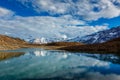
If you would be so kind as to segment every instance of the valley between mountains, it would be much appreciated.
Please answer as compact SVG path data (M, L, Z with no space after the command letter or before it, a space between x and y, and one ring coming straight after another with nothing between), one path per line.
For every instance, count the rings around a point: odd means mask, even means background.
M85 52L100 53L120 53L120 37L112 39L102 43L98 43L88 44L77 42L54 42L42 44L39 44L29 43L25 41L18 38L15 38L4 35L0 35L0 50L12 50L22 48L40 48L54 50L64 50L68 51L81 52Z

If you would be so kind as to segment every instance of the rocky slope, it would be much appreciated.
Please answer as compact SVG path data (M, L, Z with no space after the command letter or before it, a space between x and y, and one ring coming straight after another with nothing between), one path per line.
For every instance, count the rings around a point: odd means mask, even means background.
M68 40L66 41L73 42L80 42L88 44L98 43L102 43L110 40L116 38L120 37L120 26L118 27L107 30L102 31L89 35L83 37L79 37L79 36L73 39Z
M55 42L43 44L35 44L37 43L34 44L28 43L25 41L18 38L15 38L3 35L0 35L0 50L9 50L21 48L38 48L51 49L55 49L67 46L84 45L82 43L76 42Z
M81 45L76 46L72 46L68 47L60 48L61 50L74 51L88 52L94 52L107 53L120 53L120 38L117 38L103 43L93 44L83 45L79 46Z
M6 50L11 49L15 49L20 48L25 46L23 45L29 44L23 40L19 39L20 38L15 38L3 35L0 35L0 50Z

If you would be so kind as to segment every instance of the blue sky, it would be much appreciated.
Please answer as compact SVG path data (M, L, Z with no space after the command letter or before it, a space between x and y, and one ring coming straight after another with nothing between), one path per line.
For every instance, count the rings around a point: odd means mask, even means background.
M58 17L62 15L66 15L68 14L73 15L74 19L77 15L77 17L80 17L80 19L84 20L84 18L81 18L81 15L75 13L73 8L73 14L72 11L68 11L67 13L57 12L53 11L54 14L50 14L52 13L52 8L51 11L39 9L39 11L37 11L34 9L33 8L33 2L35 2L35 0L1 0L0 2L0 6L11 10L15 12L17 16L18 15L26 17L29 16L51 16ZM90 25L96 25L109 24L109 27L115 27L120 25L120 16L118 15L116 15L116 16L108 18L100 17L96 20L92 19L94 20L88 21L89 26ZM56 3L60 6L62 5L59 5L60 3L71 4L71 8L72 7L72 3L77 4L75 3L79 3L80 6L80 3L83 4L83 3L81 3L83 0L51 0L51 1L52 4L49 3L50 2L50 0L47 1L47 0L44 1L44 0L36 0L36 2L38 1L42 3L42 1L43 1L43 4L47 2L48 2L48 4L49 5L45 5L49 7L50 6L53 6L53 9L54 7L53 5ZM120 7L120 0L109 0L107 1L111 1L116 8L117 6L119 11ZM102 3L102 0L98 1L100 0L86 0L86 1L90 1L92 2L88 4L88 5L92 4L90 5L97 3L95 4ZM100 11L100 8L98 7L94 7L93 9L96 13ZM111 14L113 13L117 13L115 12L111 12ZM41 5L39 4L40 6L37 7L41 7ZM36 4L34 3L34 5L38 5ZM47 8L42 8L44 9L48 8L46 7ZM86 3L87 6L87 2ZM103 2L104 4L104 1ZM84 9L84 6L83 7Z
M18 26L26 28L30 28L28 29L34 31L40 30L37 32L44 30L48 30L49 32L49 26L54 27L53 32L56 30L59 31L59 34L63 34L64 31L65 35L71 35L67 33L72 29L79 30L74 34L82 33L81 36L82 36L86 35L106 29L119 26L120 24L120 0L0 0L0 20L1 24L0 27L7 26L14 26L14 27ZM32 26L31 25L36 24L36 26L34 27ZM87 32L82 32L82 30L84 30ZM41 21L42 22L37 22L37 20ZM25 26L29 26L31 27L23 27ZM9 24L4 24L5 22ZM61 31L58 30L62 29L61 30ZM21 21L23 20L24 22ZM46 21L49 20L48 22ZM42 28L45 27L47 28ZM28 25L29 23L30 25ZM81 28L78 28L79 27ZM71 34L72 36L72 33Z

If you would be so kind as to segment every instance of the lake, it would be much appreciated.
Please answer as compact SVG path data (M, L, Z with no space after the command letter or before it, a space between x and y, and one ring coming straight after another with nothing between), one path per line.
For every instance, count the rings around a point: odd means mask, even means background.
M53 80L69 80L73 79L78 80L120 80L120 56L112 54L91 54L87 53L71 52L55 50L48 50L33 48L28 48L24 49L12 50L4 51L0 52L0 80L44 80L50 79Z

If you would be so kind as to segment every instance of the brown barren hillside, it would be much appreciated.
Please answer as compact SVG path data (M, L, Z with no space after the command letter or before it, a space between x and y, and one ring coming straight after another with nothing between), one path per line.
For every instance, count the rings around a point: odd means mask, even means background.
M114 39L104 43L95 44L83 45L71 46L67 47L59 48L61 50L74 51L88 52L94 52L107 53L120 53L120 38L115 38L117 39Z
M12 49L16 49L22 47L27 44L29 44L23 40L19 39L20 38L15 38L3 35L0 35L0 50L5 50Z
M53 42L51 43L43 44L41 48L48 49L58 49L63 47L74 46L80 45L84 45L84 44L77 42Z
M63 47L65 47L68 46L66 47L70 46L83 45L82 43L74 42L56 42L45 44L30 44L26 42L25 41L18 38L15 38L3 35L0 35L0 50L9 50L21 48L30 48L28 47L33 48L38 48L51 49L57 49Z
M48 46L71 46L80 45L84 45L84 44L77 42L52 42L54 43L49 43L45 45Z
M85 45L81 43L77 42L56 42L44 44L30 44L26 42L25 41L18 38L9 37L4 35L0 35L0 50L9 50L21 48L29 48L29 47L33 48L37 48L52 49L57 49L62 50L73 51L88 52L95 52L110 53L119 53L120 51L120 38L118 38L108 41L104 43L94 44Z

